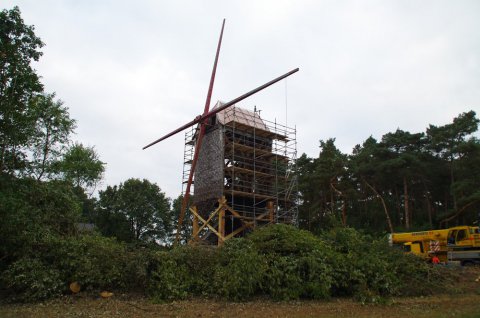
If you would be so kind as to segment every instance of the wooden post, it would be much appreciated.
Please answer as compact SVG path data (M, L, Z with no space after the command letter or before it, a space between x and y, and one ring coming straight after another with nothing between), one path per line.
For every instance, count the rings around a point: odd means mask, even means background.
M267 204L267 209L269 213L269 217L270 223L274 224L274 205L273 201L268 201Z
M198 213L196 205L191 208L194 209L195 213L193 213L193 217L192 232L192 240L194 241L198 241L199 239L198 234L199 236L199 232L198 217L196 214Z
M218 246L223 245L225 236L225 208L226 200L225 196L222 196L222 197L219 201L220 208L218 218L218 233L222 236L218 238Z

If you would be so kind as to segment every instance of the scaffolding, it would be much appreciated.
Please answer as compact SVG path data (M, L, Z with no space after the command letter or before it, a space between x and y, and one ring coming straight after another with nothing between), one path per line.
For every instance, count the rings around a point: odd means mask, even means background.
M203 141L194 177L194 194L193 205L190 210L194 240L216 244L220 244L231 237L242 236L258 226L274 223L284 223L297 225L298 207L296 165L297 153L296 128L291 128L273 121L268 121L260 117L260 111L251 111L234 106L217 114L209 123ZM183 182L188 179L197 133L196 128L185 133L185 144ZM215 107L221 106L220 101Z

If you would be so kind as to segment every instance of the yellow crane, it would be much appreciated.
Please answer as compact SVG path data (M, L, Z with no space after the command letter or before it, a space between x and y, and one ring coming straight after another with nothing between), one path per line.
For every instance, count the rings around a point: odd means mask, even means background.
M452 261L458 261L463 265L480 263L480 236L479 227L473 226L458 226L446 229L415 232L395 233L389 235L389 241L392 246L401 246L404 251L424 258L429 259L435 255L443 262Z

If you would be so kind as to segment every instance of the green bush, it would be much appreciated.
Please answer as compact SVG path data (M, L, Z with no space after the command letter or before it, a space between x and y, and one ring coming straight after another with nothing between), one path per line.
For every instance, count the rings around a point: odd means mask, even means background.
M58 296L65 290L66 284L62 281L60 272L59 271L44 264L41 260L32 258L22 258L10 265L8 269L2 273L2 283L9 291L9 300L14 301L29 302L47 299Z
M189 296L206 296L214 294L214 291L212 282L214 274L215 265L217 261L216 250L210 247L202 247L182 246L173 249L167 252L159 252L155 254L150 263L148 289L148 293L155 299L160 301L165 300L183 299Z
M177 263L177 261L173 255L169 252L159 252L153 257L149 275L148 286L148 293L154 300L159 301L181 299L188 297L189 281L190 272L189 274L186 266Z
M131 286L136 282L131 280L128 270L135 270L136 266L132 265L135 255L128 254L126 245L118 242L112 238L107 238L93 234L62 238L56 238L49 241L48 249L45 253L45 257L56 268L61 272L64 280L68 282L72 282L76 281L81 285L83 290L102 289L124 289Z
M248 238L262 254L266 255L267 265L262 283L262 288L265 293L278 300L297 299L301 297L317 299L329 297L333 278L332 276L333 270L327 260L332 254L331 248L320 239L309 232L297 229L291 226L283 225L272 225L254 231Z
M28 178L22 179L0 175L0 220L0 243L0 270L9 264L23 257L36 257L38 251L50 237L72 235L74 231L74 224L80 220L80 206L71 186L66 183L57 181L41 182Z
M215 293L230 300L241 301L248 299L254 295L260 290L262 279L266 271L266 259L259 254L251 241L241 238L228 241L223 247L219 249L218 257L218 261L214 271L214 279Z
M76 280L84 290L145 290L154 300L163 301L182 299L195 296L216 297L237 301L246 300L256 295L263 295L276 300L307 299L324 299L333 296L348 296L363 302L377 302L394 295L424 295L443 290L449 276L448 270L442 271L440 267L431 266L420 259L391 248L384 239L375 239L350 228L336 228L316 236L309 232L285 225L274 225L257 229L245 238L228 240L223 247L184 246L162 251L152 247L144 248L133 247L96 234L76 235L61 235L48 231L35 238L35 253L25 248L19 256L0 267L0 290L10 295L10 300L25 301L37 301L57 296L68 290L68 284Z
M276 224L256 229L246 238L251 241L252 241L260 253L267 254L290 255L300 255L309 253L316 250L329 250L328 246L325 246L321 240L310 232L304 230L300 230L292 226L283 224Z
M369 295L386 296L395 294L399 284L399 278L396 274L395 258L392 252L395 252L382 240L378 241L351 228L336 228L328 232L320 234L321 236L335 251L336 256L330 259L336 270L334 273L334 283L332 287L332 293L336 296L353 296L360 299L373 298ZM394 255L397 257L403 257L403 255Z
M25 257L12 263L7 269L1 273L1 287L10 295L12 300L33 301L41 300L56 296L67 291L70 283L76 281L81 285L82 290L128 290L141 289L145 287L147 278L147 266L148 254L140 250L134 251L128 250L127 246L112 239L93 234L67 237L47 237L37 250L37 258Z

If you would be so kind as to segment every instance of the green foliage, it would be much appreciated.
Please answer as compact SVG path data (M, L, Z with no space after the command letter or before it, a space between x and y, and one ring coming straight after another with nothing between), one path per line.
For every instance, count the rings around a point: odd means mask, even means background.
M172 229L176 230L171 232L171 242L175 239L176 235L176 231L178 227L178 222L180 215L181 208L183 199L183 195L180 195L172 201L171 211L172 223ZM180 231L180 243L185 244L190 240L192 231L192 222L190 222L190 212L188 208L185 212L184 219ZM191 206L193 201L193 195L189 195L189 206Z
M25 24L20 15L20 11L17 6L12 9L0 11L0 130L0 173L6 173L13 174L26 168L26 150L35 134L35 120L29 102L32 96L44 90L39 78L30 63L38 60L42 54L39 50L44 45L34 33L34 27Z
M270 226L258 229L247 238L252 241L260 252L266 254L272 253L286 256L293 255L304 255L323 247L321 241L314 235L310 232L304 230L300 230L295 227L283 224L277 224L279 225Z
M53 267L58 269L62 274L62 278L67 282L72 282L77 281L83 288L88 290L95 289L104 289L125 288L136 281L127 282L125 269L129 260L127 250L125 244L119 244L116 240L96 235L82 235L64 238L54 238L48 241L43 256Z
M333 226L332 220L341 220L343 225L348 225L378 235L386 231L417 230L437 228L459 223L470 224L476 221L480 202L478 187L480 161L479 140L472 136L478 129L479 120L473 110L459 115L452 122L442 126L429 125L425 132L411 133L400 129L384 134L379 142L371 136L354 148L351 155L342 154L335 146L333 138L320 142L320 152L318 158L310 158L304 154L297 160L301 203L299 207L299 223L302 228L318 233Z
M182 264L178 264L177 261L173 255L167 252L158 252L153 259L149 276L148 289L148 293L154 300L159 301L179 299L185 299L188 295L190 272L189 274L187 267Z
M272 225L255 231L245 239L233 239L216 251L209 248L187 246L156 254L150 267L149 293L156 301L182 299L192 296L217 296L236 301L248 299L256 295L265 295L276 300L309 299L323 299L335 296L350 296L362 302L383 302L385 298L397 295L427 295L443 289L451 274L428 264L416 257L412 257L390 247L384 239L376 239L349 228L335 228L318 236L286 225Z
M3 272L1 277L2 285L10 291L10 300L14 301L29 302L47 299L61 295L65 287L64 281L62 281L60 272L56 269L42 262L41 260L33 258L22 258L11 264L7 270Z
M242 238L229 240L219 251L218 262L214 270L214 275L213 279L215 288L215 293L224 298L235 301L241 301L249 299L257 293L260 289L262 280L267 270L265 259L258 251L252 242Z
M382 241L377 241L350 228L338 228L329 232L323 233L322 236L326 242L329 242L336 252L334 256L331 260L335 267L333 291L338 295L355 296L362 298L365 295L374 295L387 296L396 294L396 287L400 283L395 273L395 257L388 259L388 256L392 253L398 253ZM403 253L396 254L399 258L403 257Z
M45 238L38 247L34 255L21 258L8 265L1 275L1 288L8 292L9 300L36 301L51 298L66 292L69 284L75 281L79 283L83 291L96 290L141 290L145 288L147 281L147 265L150 257L147 251L137 250L129 250L125 244L119 243L114 239L108 238L93 234L86 235L63 237L53 236Z
M75 231L75 224L80 218L80 209L77 199L70 186L64 183L55 181L47 182L41 182L31 179L18 179L3 175L0 179L0 216L1 220L0 227L0 268L5 264L25 256L34 256L37 250L45 240L52 236L65 236L71 234Z
M266 256L267 268L262 283L263 290L274 298L280 300L297 299L301 297L310 298L326 298L330 296L330 289L332 282L332 267L326 262L332 251L323 241L309 232L285 225L280 224L259 229L255 231L248 237L262 254Z
M84 289L117 288L132 290L146 285L148 256L142 249L131 251L125 244L97 235L77 235L75 225L80 219L80 205L77 197L69 183L56 181L42 182L27 178L19 179L3 175L0 179L0 238L0 290L5 290L12 300L31 301L53 297L64 291L71 281L78 281Z
M172 218L170 208L170 201L157 185L145 179L141 180L132 178L117 186L111 187L109 185L105 191L100 191L96 216L97 225L103 234L116 237L121 240L129 242L153 242L163 241L164 243L168 241L172 226Z
M59 100L55 101L55 94L43 94L33 97L30 102L33 114L33 119L35 119L35 133L33 138L32 161L29 165L31 172L37 180L49 179L54 172L53 168L69 140L70 135L73 131L75 127L75 121L69 117L68 108L63 106L63 102Z
M155 254L149 266L150 272L148 286L148 292L152 298L158 301L166 300L183 299L189 296L195 295L197 296L213 294L213 287L211 282L213 278L213 269L217 260L216 251L208 247L197 247L183 246L174 249L168 252L159 252Z
M76 143L69 148L61 161L56 164L56 171L61 175L64 180L71 182L74 186L86 189L94 189L96 185L101 179L105 169L105 164L99 158L97 153L93 147L85 147L80 143Z

